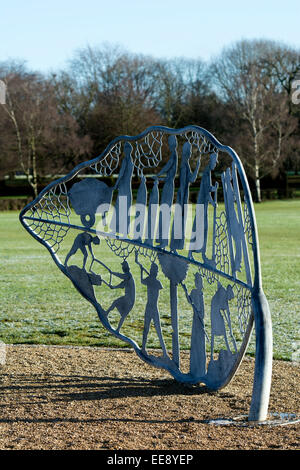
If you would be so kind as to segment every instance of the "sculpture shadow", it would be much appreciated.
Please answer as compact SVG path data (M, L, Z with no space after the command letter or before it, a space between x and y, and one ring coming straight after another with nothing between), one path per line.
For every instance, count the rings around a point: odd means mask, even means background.
M83 376L79 375L67 376L51 374L47 374L46 376L38 377L20 375L19 377L15 376L17 383L5 386L1 386L0 393L1 400L1 394L12 393L16 391L20 392L25 397L35 396L39 390L43 397L47 392L55 395L54 401L95 400L113 399L131 397L147 397L173 395L196 395L206 393L216 393L204 385L195 385L181 384L177 382L172 378L160 379L132 378L110 377ZM75 389L76 391L68 393L59 393L68 391L68 389Z
M72 376L54 375L49 375L41 377L26 376L22 375L15 377L15 383L0 387L0 408L7 406L7 402L4 404L1 398L8 394L12 397L15 407L26 405L40 405L52 402L54 408L60 403L66 403L84 401L97 401L133 398L148 398L170 396L184 396L204 394L220 394L220 392L212 392L205 386L189 386L178 383L172 379L155 379L133 378L82 376L78 375ZM45 416L37 417L29 416L19 417L0 417L0 423L14 423L18 422L37 423L78 422L82 423L107 422L173 423L178 422L182 423L190 421L202 423L207 420L197 420L192 417L186 419L168 418L148 419L130 416L85 418L60 416L54 417ZM17 394L17 400L14 399Z

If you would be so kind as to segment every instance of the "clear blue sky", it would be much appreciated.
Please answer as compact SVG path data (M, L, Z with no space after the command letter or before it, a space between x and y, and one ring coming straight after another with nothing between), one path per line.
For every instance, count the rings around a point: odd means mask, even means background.
M282 41L300 49L300 0L294 0L209 0L205 1L199 0L74 0L2 0L0 4L0 62L9 58L27 59L28 67L43 71L54 70L63 67L76 49L88 45L95 46L105 42L122 45L131 52L147 54L157 57L172 57L181 56L208 59L220 52L224 46L242 38L264 38Z

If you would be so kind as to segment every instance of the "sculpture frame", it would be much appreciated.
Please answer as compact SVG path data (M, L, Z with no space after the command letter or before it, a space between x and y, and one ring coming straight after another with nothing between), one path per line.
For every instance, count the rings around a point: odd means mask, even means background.
M231 147L223 145L208 131L198 126L191 126L179 129L173 129L163 126L152 126L136 136L120 136L114 139L98 157L78 165L65 176L51 183L41 191L37 198L26 206L21 212L19 217L22 225L33 237L47 248L59 269L70 279L82 296L91 302L91 298L87 296L85 291L80 284L71 276L66 266L62 265L52 247L38 236L30 227L26 221L30 218L26 215L44 195L57 185L62 185L73 178L82 170L97 164L120 142L130 143L144 138L152 132L161 132L173 136L183 135L188 132L194 132L200 134L216 149L230 156L238 172L245 201L247 205L252 240L254 273L251 289L252 316L249 320L246 332L236 360L225 380L221 383L211 383L207 386L213 389L219 389L225 387L233 377L237 370L246 351L254 323L255 327L255 366L251 405L248 418L249 421L265 421L267 414L271 383L272 367L272 330L270 310L262 286L261 266L259 244L254 207L248 182L242 163L236 152ZM136 343L118 331L119 338L127 342L133 347L140 358L152 365L159 366L157 362L142 351ZM98 313L104 326L112 333L117 334L99 311L96 302L92 302ZM232 275L221 272L223 278L241 285L246 285L241 281L235 278L233 270ZM181 381L181 378L172 367L165 365L165 367L175 379ZM175 252L173 255L183 266L187 259ZM163 260L164 250L158 247L152 247ZM97 234L96 230L90 227L86 227L86 233ZM190 257L188 263L198 266L199 262ZM212 266L206 265L205 267L213 272L221 273ZM143 242L135 239L134 246L143 246ZM72 228L82 230L79 226L68 224ZM57 221L56 225L64 225ZM34 220L34 216L29 219Z

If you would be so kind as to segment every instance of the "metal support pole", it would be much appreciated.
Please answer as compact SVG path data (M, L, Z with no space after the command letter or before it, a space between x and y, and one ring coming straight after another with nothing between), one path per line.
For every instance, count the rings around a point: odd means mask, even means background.
M254 293L252 301L255 321L256 343L256 350L255 365L253 389L251 405L248 420L251 421L262 421L266 420L267 416L270 392L272 371L272 357L273 353L272 340L272 331L271 316L268 303L263 291L260 287L258 293Z

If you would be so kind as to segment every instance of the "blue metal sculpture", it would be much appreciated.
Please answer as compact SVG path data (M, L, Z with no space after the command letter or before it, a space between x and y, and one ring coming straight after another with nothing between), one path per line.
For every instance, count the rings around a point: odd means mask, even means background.
M48 249L55 263L81 293L95 308L102 323L113 335L131 345L141 359L154 366L164 368L178 381L192 384L203 383L213 389L222 388L232 379L246 351L254 320L256 329L256 361L252 399L249 420L266 420L271 379L272 341L270 312L261 285L260 260L255 218L251 196L244 170L236 153L229 147L221 145L208 131L196 126L190 126L177 130L155 125L137 136L122 136L115 139L99 157L79 165L68 174L46 187L35 200L23 209L20 215L21 222L28 232ZM182 336L189 334L190 366L188 371L182 371L180 357ZM152 324L154 328L159 354L147 346ZM139 326L141 335L139 340L131 338L130 325ZM189 196L196 193L196 204L191 204ZM171 337L171 351L165 338ZM137 305L141 297L143 307ZM187 334L187 323L191 327Z

